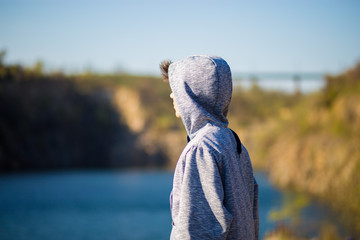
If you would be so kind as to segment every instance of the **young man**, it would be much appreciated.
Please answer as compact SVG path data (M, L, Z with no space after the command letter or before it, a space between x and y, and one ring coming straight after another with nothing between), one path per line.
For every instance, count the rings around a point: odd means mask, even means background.
M241 143L237 135L228 127L227 115L232 94L232 80L230 68L223 58L199 55L201 56L191 56L177 62L164 61L160 64L164 79L169 80L172 92L170 96L173 100L177 118L181 118L188 134L188 142L179 159L174 173L173 188L170 199L173 224L170 238L174 240L197 239L201 240L214 239L240 239L249 240L258 239L259 224L258 211L258 193L257 186L253 173L251 162L247 150Z

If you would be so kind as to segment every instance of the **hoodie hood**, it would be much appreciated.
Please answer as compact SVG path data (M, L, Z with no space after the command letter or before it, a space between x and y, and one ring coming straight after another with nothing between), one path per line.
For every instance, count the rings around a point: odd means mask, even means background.
M227 116L232 94L232 82L231 71L226 61L219 57L199 55L197 56L191 56L171 64L169 68L169 83L178 107L178 110L189 137L193 139L198 131L208 123L219 126L227 127L228 123Z

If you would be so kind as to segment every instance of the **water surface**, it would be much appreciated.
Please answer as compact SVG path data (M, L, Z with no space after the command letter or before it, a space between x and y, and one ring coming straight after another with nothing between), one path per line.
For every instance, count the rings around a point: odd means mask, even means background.
M169 239L171 228L171 219L169 205L169 195L172 183L172 172L158 171L77 171L71 172L34 173L5 175L0 176L0 240L30 240L45 239L50 240L109 239L140 240ZM269 219L269 213L275 209L280 209L283 203L284 193L273 187L269 182L265 173L255 173L260 189L260 237L264 236L265 232L272 230L276 223ZM307 220L321 217L314 209L311 214L305 217L306 222Z

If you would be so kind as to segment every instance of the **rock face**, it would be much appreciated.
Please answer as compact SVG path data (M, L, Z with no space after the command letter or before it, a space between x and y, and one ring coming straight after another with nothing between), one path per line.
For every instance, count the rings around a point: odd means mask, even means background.
M360 118L360 63L354 68L339 76L327 78L327 85L322 93L309 98L299 109L294 109L291 119L279 121L278 126L268 131L268 138L271 143L268 147L266 157L268 161L268 167L272 181L281 187L290 188L316 196L332 205L342 213L349 220L348 224L353 232L360 233L360 227Z
M123 121L126 123L130 130L136 133L143 131L145 124L145 116L141 104L141 99L138 93L127 88L119 87L114 92L113 100L118 109L122 113Z
M173 167L186 143L186 133L180 120L175 118L168 86L159 79L131 76L75 76L74 79L60 75L44 75L40 72L28 72L19 66L5 66L0 63L0 171L70 168L153 167ZM278 93L267 93L257 87L248 92L242 91L242 97L233 96L232 107L229 115L230 127L237 132L250 153L255 168L264 168L269 171L271 179L279 186L294 189L314 195L333 205L350 218L354 231L360 232L360 70L360 63L356 67L341 75L327 77L327 84L323 91L314 95L299 98Z
M121 89L113 94L112 87L99 80L100 76L94 76L95 80L91 83L91 79L77 79L81 77L68 77L61 75L46 75L36 71L26 70L19 66L5 66L0 62L0 172L67 169L80 168L112 168L135 167L167 167L167 158L160 148L154 148L150 151L138 142L144 128L145 118L138 94ZM117 100L117 106L111 99Z
M113 102L122 117L122 121L126 123L130 130L137 135L136 145L143 150L149 155L153 155L160 151L165 154L167 161L166 167L173 167L176 163L177 160L180 155L182 149L186 144L186 135L178 128L174 129L168 128L162 130L157 127L161 113L155 116L155 119L151 117L153 114L146 114L150 111L156 111L157 106L146 106L146 102L142 99L141 92L130 88L121 86L115 89L113 95ZM173 109L170 108L163 114L177 122L177 120L173 114ZM147 97L153 98L160 97L155 95ZM171 101L168 100L170 107Z

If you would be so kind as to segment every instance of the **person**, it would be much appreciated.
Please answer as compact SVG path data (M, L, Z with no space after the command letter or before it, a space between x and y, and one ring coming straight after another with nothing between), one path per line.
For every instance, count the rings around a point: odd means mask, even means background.
M201 240L212 239L242 239L247 240L258 239L259 226L258 205L258 187L253 174L252 166L248 152L236 134L228 126L227 116L232 94L232 82L231 71L226 61L219 57L200 55L194 55L173 63L167 59L160 64L163 78L169 81L172 92L169 96L173 99L176 116L182 120L188 135L188 143L181 154L175 169L173 181L173 187L170 197L170 201L172 221L172 228L170 239L174 240L197 239Z

